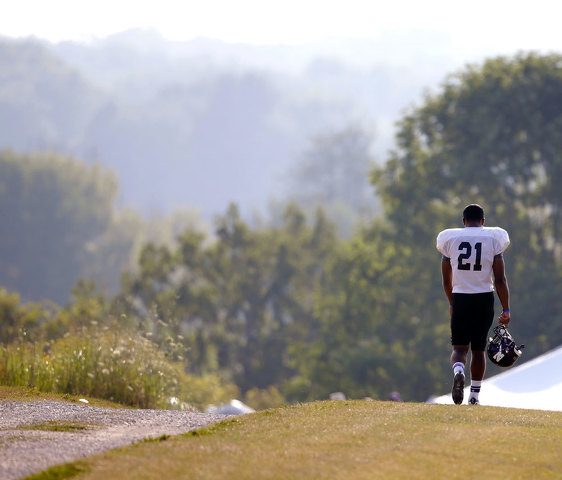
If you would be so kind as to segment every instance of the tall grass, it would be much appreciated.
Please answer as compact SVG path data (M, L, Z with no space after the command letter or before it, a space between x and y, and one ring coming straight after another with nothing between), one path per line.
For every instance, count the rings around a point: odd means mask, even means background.
M34 387L41 391L97 397L141 408L161 408L178 407L193 398L200 402L221 400L229 394L228 389L220 389L220 385L208 386L202 379L195 383L201 388L207 388L202 396L200 391L190 395L194 380L183 372L181 365L170 362L154 343L142 337L120 332L83 330L80 334L69 335L44 348L41 344L19 343L3 346L0 350L0 383L10 386L23 386Z

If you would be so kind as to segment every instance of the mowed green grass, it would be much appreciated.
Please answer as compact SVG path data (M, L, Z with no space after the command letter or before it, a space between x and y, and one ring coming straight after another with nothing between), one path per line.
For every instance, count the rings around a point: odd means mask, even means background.
M509 478L515 479L562 478L562 412L533 411L479 406L461 406L363 401L334 401L311 403L265 411L233 418L187 435L164 438L160 441L144 442L88 458L77 463L82 473L72 477L83 480L132 479L136 480L193 479L455 479Z

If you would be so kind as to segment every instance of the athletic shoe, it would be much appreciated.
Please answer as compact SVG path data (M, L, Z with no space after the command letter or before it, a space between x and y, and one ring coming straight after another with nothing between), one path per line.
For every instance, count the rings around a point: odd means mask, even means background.
M461 404L463 400L464 394L465 375L461 372L457 372L454 376L454 381L452 391L452 398L455 404Z
M468 402L471 405L479 405L479 400L477 400L477 399L473 397L474 398L470 398Z

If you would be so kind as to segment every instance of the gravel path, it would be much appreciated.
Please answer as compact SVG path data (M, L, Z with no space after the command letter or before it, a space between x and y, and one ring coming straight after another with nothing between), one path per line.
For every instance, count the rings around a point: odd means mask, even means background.
M162 435L177 435L225 419L225 415L163 410L140 410L108 409L62 402L48 401L36 401L32 402L0 402L0 480L15 480L45 469L51 466L71 461L97 453L130 444L149 437L156 438ZM46 431L21 428L26 426L44 424L48 422L76 422L91 425L89 429L73 431Z

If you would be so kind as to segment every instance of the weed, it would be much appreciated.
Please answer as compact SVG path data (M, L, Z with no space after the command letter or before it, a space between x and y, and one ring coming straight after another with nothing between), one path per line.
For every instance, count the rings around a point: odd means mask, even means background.
M0 349L0 382L5 385L28 386L41 391L62 393L69 395L88 395L93 397L111 399L119 403L144 408L164 407L170 395L178 394L181 388L182 368L169 362L155 344L141 337L121 336L114 332L98 332L82 336L70 336L58 340L51 345L49 352L45 353L40 345L24 343L8 345Z
M239 421L236 417L212 424L209 426L194 430L180 436L183 437L194 437L210 435L220 431L227 430L229 426L239 423Z
M21 480L63 480L72 478L80 474L88 471L89 469L88 465L82 462L73 462L65 464L54 466L44 471L26 477Z
M139 441L140 442L136 442L140 444L144 443L159 442L160 442L168 440L170 437L170 435L164 434L158 437L148 437Z
M236 396L235 386L222 384L218 377L210 375L200 378L185 375L182 364L170 362L156 344L140 336L116 331L85 330L82 334L69 335L50 344L47 352L42 345L30 343L16 343L0 347L0 385L28 387L30 397L37 392L49 392L63 394L68 401L78 395L104 399L125 405L141 408L171 408L169 399L173 398L178 408L188 408L190 404L201 407L209 403L221 402Z
M22 426L17 429L22 430L37 430L44 431L67 432L76 432L89 430L95 427L90 424L75 422L53 421L51 422L43 423L39 424L29 425Z

